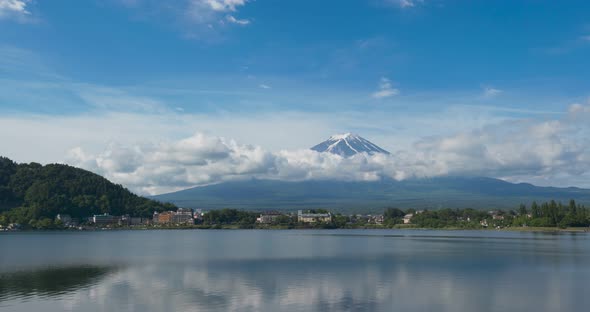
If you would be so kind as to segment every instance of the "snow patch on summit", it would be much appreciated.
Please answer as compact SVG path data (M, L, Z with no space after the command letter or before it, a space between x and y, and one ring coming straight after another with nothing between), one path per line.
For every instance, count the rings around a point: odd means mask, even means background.
M389 154L389 152L381 148L369 141L355 134L349 133L342 134L333 135L327 140L311 148L313 150L319 152L327 152L340 155L340 156L347 157L362 153L366 153L371 155L379 153L385 154Z

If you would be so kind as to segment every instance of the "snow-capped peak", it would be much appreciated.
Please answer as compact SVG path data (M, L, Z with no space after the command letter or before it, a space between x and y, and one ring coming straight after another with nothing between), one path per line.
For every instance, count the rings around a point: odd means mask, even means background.
M358 136L349 132L350 133L338 134L333 135L327 140L337 140L358 138Z
M350 133L346 133L340 134L333 135L327 140L311 148L313 150L320 152L328 152L347 157L360 153L366 153L370 154L381 153L388 154L390 153L369 141L357 135Z

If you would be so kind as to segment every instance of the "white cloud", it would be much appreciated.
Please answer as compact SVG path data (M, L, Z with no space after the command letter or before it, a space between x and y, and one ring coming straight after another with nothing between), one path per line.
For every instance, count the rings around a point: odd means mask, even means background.
M411 7L415 6L415 3L413 1L409 0L400 0L399 2L401 7L403 8L407 7Z
M394 5L399 7L403 9L407 8L411 8L414 7L419 4L425 2L422 0L385 0L385 3L390 5Z
M30 12L26 9L30 1L28 0L0 0L0 18L15 17L22 17L30 14Z
M250 24L250 20L244 19L237 19L233 16L232 15L228 15L227 14L226 19L228 22L240 25L246 25Z
M503 91L499 89L493 87L487 86L488 87L483 87L483 97L486 98L493 98L502 93Z
M126 146L111 144L102 152L92 155L79 148L72 149L68 159L68 163L91 170L141 193L159 193L181 189L193 186L254 177L270 179L293 180L322 179L357 180L376 180L388 172L395 160L385 155L360 155L350 158L343 158L334 154L319 153L309 150L270 152L258 146L240 144L234 141L216 137L210 137L199 133L178 141ZM394 171L390 176L397 176Z
M214 22L223 23L222 14L230 12L237 12L238 8L247 4L247 0L190 0L188 7L188 16L195 22L209 25ZM246 19L239 20L231 15L226 15L226 20L231 23L243 25L249 24L251 22Z
M231 25L239 25L244 26L250 24L250 20L245 18L239 19L235 17L239 9L248 4L249 0L186 0L168 1L146 0L117 0L118 3L133 12L139 12L134 18L144 18L147 16L155 16L177 27L183 34L187 38L216 42L223 39L224 32Z
M588 99L586 103L586 104L575 103L569 106L568 111L571 117L576 119L581 118L585 118L587 114L590 114L590 99Z
M130 94L130 93L120 89L94 85L84 84L73 84L69 86L70 90L83 100L87 104L93 106L98 109L112 111L140 112L149 113L160 113L167 112L170 110L162 103L152 98Z
M270 89L272 88L268 85L264 84L260 84L259 87L263 89Z
M380 99L397 95L400 93L399 89L393 87L390 80L386 77L382 77L379 84L379 88L378 91L374 92L371 96L377 99Z
M583 35L585 36L581 36L580 39L580 40L590 42L590 35Z
M196 0L196 2L203 2L209 5L209 6L212 10L224 12L231 11L236 11L236 8L240 6L244 6L246 4L247 0Z
M585 181L590 174L590 146L588 138L589 127L583 122L574 121L571 114L562 120L549 120L541 122L527 119L506 121L446 136L426 137L418 140L410 148L396 151L390 155L371 155L361 154L348 158L326 153L319 153L305 149L270 151L258 146L237 143L236 141L198 133L192 136L174 141L149 142L140 144L108 144L104 150L93 153L88 152L81 148L74 148L69 152L68 163L94 171L141 193L153 194L177 190L193 186L250 178L275 179L294 181L314 179L324 179L370 181L388 177L400 180L415 177L428 177L446 175L472 175L498 177L513 181L523 181L556 185ZM577 104L569 110L574 114L579 114L581 108ZM588 115L590 109L584 105L583 112Z

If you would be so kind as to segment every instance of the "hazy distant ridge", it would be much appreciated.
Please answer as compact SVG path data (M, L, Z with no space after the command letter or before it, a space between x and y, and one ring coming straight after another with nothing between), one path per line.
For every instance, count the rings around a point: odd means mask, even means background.
M570 199L574 199L580 203L588 205L590 201L590 190L577 188L540 187L524 183L516 184L497 179L481 177L440 177L436 178L414 179L401 181L387 180L370 182L314 181L291 182L270 180L251 180L225 183L193 188L177 192L159 195L153 198L163 201L169 201L180 206L199 208L287 209L318 207L331 209L358 210L368 210L392 206L403 208L471 208L483 209L502 208L517 208L520 203L530 203L534 201L559 200L566 202Z

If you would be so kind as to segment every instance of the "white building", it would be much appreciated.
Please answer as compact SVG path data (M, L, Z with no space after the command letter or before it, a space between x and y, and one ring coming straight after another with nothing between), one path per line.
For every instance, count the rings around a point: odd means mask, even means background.
M413 218L414 214L413 214L409 213L411 214L406 214L403 218L403 223L406 224L411 224L411 219Z
M68 226L72 221L72 219L70 215L66 214L59 214L56 216L56 220L61 221L63 225Z
M327 222L331 222L332 218L331 213L305 213L304 214L302 210L298 210L298 222L306 223Z
M281 215L280 213L275 211L270 211L272 212L267 212L260 214L260 215L256 220L257 223L266 224L274 223L279 219L277 218Z
M193 214L193 210L190 208L178 208L178 209L172 216L172 223L177 224L194 224Z

